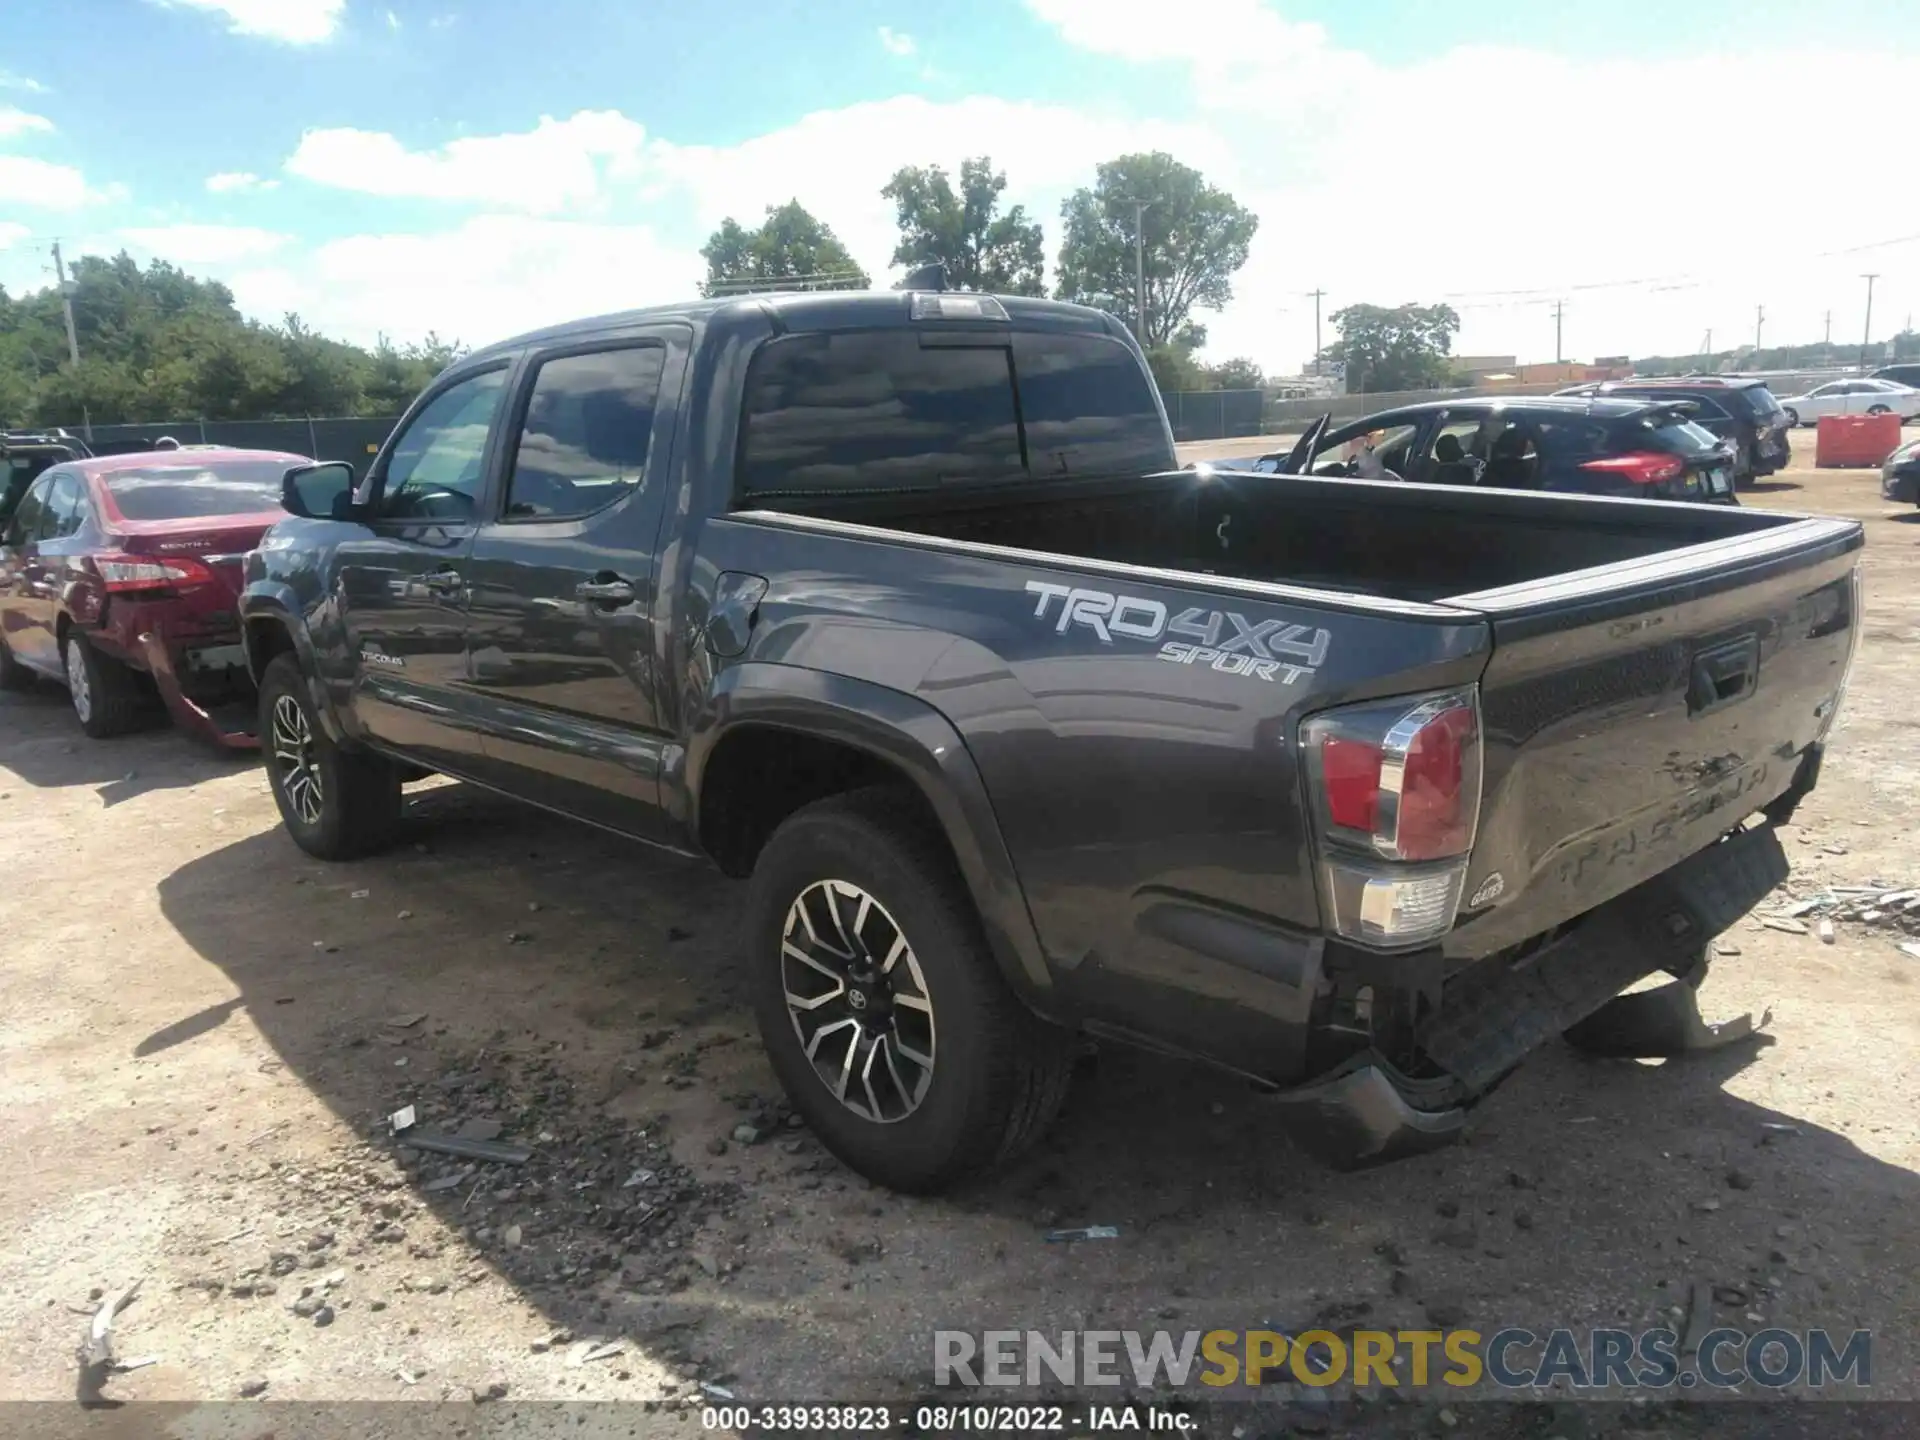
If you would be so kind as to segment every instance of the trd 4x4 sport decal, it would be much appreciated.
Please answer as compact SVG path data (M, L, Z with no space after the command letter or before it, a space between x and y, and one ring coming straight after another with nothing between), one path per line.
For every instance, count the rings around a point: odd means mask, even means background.
M1116 637L1145 642L1162 641L1155 658L1172 663L1205 666L1221 673L1242 675L1271 683L1292 684L1324 663L1331 637L1328 630L1273 620L1251 621L1236 612L1190 608L1172 616L1161 601L1094 589L1029 580L1025 591L1036 596L1035 619L1053 619L1056 633L1065 634L1071 626L1084 627L1109 646ZM1057 616L1048 614L1057 599Z

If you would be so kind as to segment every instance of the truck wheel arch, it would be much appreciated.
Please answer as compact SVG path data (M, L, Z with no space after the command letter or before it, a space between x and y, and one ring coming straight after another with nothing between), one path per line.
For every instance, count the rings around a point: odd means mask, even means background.
M1001 972L1017 994L1049 1020L1055 991L1026 901L983 783L960 735L941 713L912 695L860 680L786 666L751 663L724 671L692 733L685 757L687 824L702 848L728 875L747 875L764 843L787 816L821 798L882 783L914 794L925 817L943 835L983 922Z
M294 654L307 681L318 716L335 744L348 742L316 665L311 638L298 614L277 596L253 593L243 599L242 641L249 675L257 687L268 665L281 653Z

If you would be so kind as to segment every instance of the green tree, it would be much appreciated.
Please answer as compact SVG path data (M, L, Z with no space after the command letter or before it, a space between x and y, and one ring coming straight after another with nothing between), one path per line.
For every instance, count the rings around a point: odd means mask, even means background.
M1207 388L1222 390L1247 390L1264 389L1266 382L1264 372L1258 363L1247 357L1236 357L1216 364L1205 365L1200 368Z
M346 415L396 414L460 349L434 336L399 351L384 342L374 353L325 337L291 314L275 327L242 317L225 286L190 275L163 261L142 266L124 253L113 257L81 256L71 268L75 325L82 359L77 368L70 364L60 297L52 287L15 297L0 291L0 421L9 424L65 424Z
M1436 388L1446 384L1449 374L1447 359L1460 323L1457 313L1445 304L1423 306L1410 304L1394 307L1360 304L1334 311L1330 319L1342 338L1326 350L1323 359L1345 362L1348 393L1369 393Z
M1232 298L1232 278L1245 263L1259 220L1223 190L1208 185L1200 173L1161 152L1123 156L1099 166L1095 185L1075 192L1062 206L1064 232L1058 263L1057 296L1106 309L1134 327L1136 309L1136 222L1138 226L1146 302L1145 342L1149 348L1169 343L1181 331L1195 308L1220 309Z
M866 289L871 282L832 230L809 213L797 200L767 208L765 222L750 231L729 216L700 251L709 267L701 292L707 296L757 291L807 289Z
M1042 226L1029 220L1019 205L1000 215L1000 198L1007 184L1004 173L994 171L988 156L963 159L958 193L943 167L905 167L897 171L880 193L895 204L901 238L891 258L894 265L913 267L939 262L945 265L950 283L957 289L1038 296L1043 294L1044 255Z

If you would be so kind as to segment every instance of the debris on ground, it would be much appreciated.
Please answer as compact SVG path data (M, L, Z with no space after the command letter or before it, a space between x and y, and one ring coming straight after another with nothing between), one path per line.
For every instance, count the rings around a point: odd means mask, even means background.
M107 1378L115 1369L112 1344L112 1327L117 1314L138 1295L142 1280L136 1279L125 1287L103 1298L91 1321L79 1355L81 1371L80 1387L82 1404L97 1400Z
M1118 1227L1101 1225L1049 1230L1043 1238L1048 1242L1053 1243L1092 1240L1107 1240L1118 1239L1120 1233Z
M394 1112L390 1117L391 1127L395 1133L410 1129L417 1122L417 1114L415 1105L409 1104Z
M409 1132L406 1143L409 1147L483 1162L517 1165L525 1164L533 1153L529 1147L505 1143L467 1139L431 1132Z
M427 1017L425 1012L409 1012L389 1018L385 1023L387 1027L397 1029L407 1029L415 1027L424 1021Z
M266 1392L270 1383L266 1376L253 1376L241 1382L238 1393L243 1398L254 1398Z
M601 1341L586 1340L576 1346L567 1363L571 1367L576 1368L620 1355L624 1352L625 1344L621 1340Z

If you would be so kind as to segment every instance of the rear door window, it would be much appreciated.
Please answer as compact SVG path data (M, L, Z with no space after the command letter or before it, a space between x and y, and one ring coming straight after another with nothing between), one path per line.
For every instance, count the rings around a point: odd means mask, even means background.
M509 519L555 520L582 517L609 505L644 486L658 393L666 355L665 345L654 343L552 358L539 364L508 480L506 514Z
M84 497L82 485L78 477L71 473L64 473L57 477L48 493L47 503L40 525L40 540L67 538L79 529L84 517Z
M52 482L44 476L30 488L14 511L5 533L4 542L8 548L17 548L32 543L37 539L39 527L45 510L47 496Z

